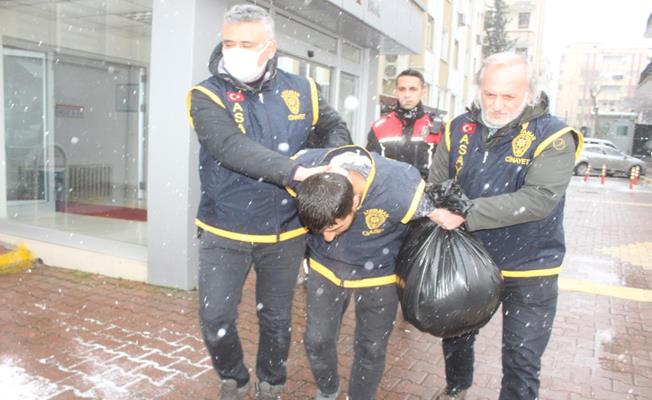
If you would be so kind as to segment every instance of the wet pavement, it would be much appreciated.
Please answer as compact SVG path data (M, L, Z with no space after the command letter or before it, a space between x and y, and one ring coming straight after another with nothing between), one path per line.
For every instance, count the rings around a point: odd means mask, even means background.
M212 370L199 333L196 292L176 290L39 265L27 271L0 275L0 398L17 399L217 399L219 382ZM603 187L594 176L587 182L574 177L569 190L565 217L568 251L560 281L562 289L552 337L543 361L540 398L547 399L652 399L652 190L645 183L630 191L626 179L609 178ZM386 370L377 398L382 399L431 399L444 380L440 339L419 332L399 318L389 345ZM467 399L497 399L501 377L500 350L500 313L487 325L476 341L476 375ZM303 348L302 337L305 327L305 292L298 285L294 304L293 345L288 363L289 379L283 399L306 399L314 395L315 388ZM253 298L254 274L248 278L240 311L240 329L248 366L253 367L257 339L256 306ZM352 357L353 314L350 309L345 317L338 348L341 375L348 376Z

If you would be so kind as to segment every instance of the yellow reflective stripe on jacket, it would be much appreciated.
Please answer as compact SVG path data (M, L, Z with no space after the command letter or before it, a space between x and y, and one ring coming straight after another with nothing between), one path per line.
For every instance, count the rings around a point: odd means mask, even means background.
M195 225L218 236L238 241L254 243L276 243L300 237L308 232L307 228L303 227L295 229L290 231L284 232L279 235L256 235L239 233L221 229L207 224L196 218Z
M527 270L522 271L512 270L501 270L502 276L506 278L520 278L541 277L558 275L561 271L561 266L555 267L543 269Z
M379 277L366 278L357 280L343 280L339 278L329 269L312 258L309 258L309 267L330 281L337 286L347 288L361 288L379 286L392 284L396 284L397 277L395 274Z
M580 131L574 130L574 133L577 135L578 141L575 154L575 159L579 158L580 155L583 149L584 143L584 137L582 133Z
M551 135L539 144L536 149L534 153L533 157L536 157L542 153L549 145L562 136L567 133L571 132L578 136L578 142L575 153L575 158L578 158L583 148L583 135L571 127L566 127L555 133Z
M192 90L191 90L187 93L186 100L186 104L187 118L189 122L190 127L194 129L195 128L193 118L192 120L191 112Z
M418 207L419 204L422 198L425 187L425 182L421 179L420 182L415 193L409 208L405 216L401 219L401 223L406 224L411 220Z
M220 98L215 93L208 89L202 86L198 85L191 89L191 93L193 90L197 90L203 93L217 104L223 108L226 109L226 107Z
M451 148L451 126L452 120L450 120L446 123L445 127L445 131L444 138L446 145L448 151L450 152Z
M313 119L312 120L312 126L316 125L319 119L319 112L318 93L317 86L315 82L312 78L308 78L309 83L310 87L312 106Z
M296 198L297 196L297 194L295 190L288 186L285 186L285 189L286 191L291 197Z
M187 117L189 121L191 127L194 128L194 122L192 119L190 111L191 111L192 91L197 90L204 94L212 100L217 104L223 108L226 109L225 105L217 95L208 89L202 86L197 85L190 89L187 95L186 102L187 113Z

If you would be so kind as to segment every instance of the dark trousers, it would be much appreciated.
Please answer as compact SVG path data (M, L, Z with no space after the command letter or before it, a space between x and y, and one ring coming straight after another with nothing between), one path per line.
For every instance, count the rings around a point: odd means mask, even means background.
M533 400L538 397L539 385L539 375L541 367L541 358L549 340L556 311L558 293L557 276L552 277L528 278L506 278L505 283L502 304L503 319L502 356L503 375L499 400ZM473 347L477 330L464 335L443 340L447 384L449 391L453 392L471 387L473 376L474 351Z
M202 334L214 367L222 379L235 379L241 386L250 380L249 373L243 362L243 352L236 324L243 286L252 264L256 272L256 307L259 324L259 336L256 371L259 380L275 385L285 384L286 378L286 367L291 335L291 311L294 287L300 265L305 253L305 237L275 244L256 244L239 242L221 238L205 231L201 234L199 253L199 314Z
M343 316L352 298L355 302L356 323L354 341L354 358L349 381L348 395L351 400L373 400L384 371L387 342L392 331L398 304L398 298L395 285L388 285L365 288L347 289L335 285L318 273L311 270L307 279L308 306L307 311L308 322L304 338L304 342L309 362L318 387L324 395L333 393L339 389L339 378L337 370L337 344Z

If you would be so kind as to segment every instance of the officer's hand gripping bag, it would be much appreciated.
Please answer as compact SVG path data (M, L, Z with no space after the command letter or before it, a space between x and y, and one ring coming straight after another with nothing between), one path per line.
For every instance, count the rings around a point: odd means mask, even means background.
M481 242L463 229L445 230L426 218L411 222L410 230L399 252L397 266L399 299L405 319L420 330L442 338L457 336L483 326L488 322L500 304L502 281L500 271L487 252ZM443 207L465 216L472 204L463 193L460 186L452 181L447 181L439 185L430 187L425 191L433 200L437 207Z

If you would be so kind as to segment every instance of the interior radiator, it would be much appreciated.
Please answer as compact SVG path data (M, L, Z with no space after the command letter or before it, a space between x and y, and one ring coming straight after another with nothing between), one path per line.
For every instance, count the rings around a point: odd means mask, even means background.
M96 164L87 164L85 165L69 165L67 173L67 185L68 193L71 197L78 198L87 198L107 196L111 196L112 168L110 165Z

